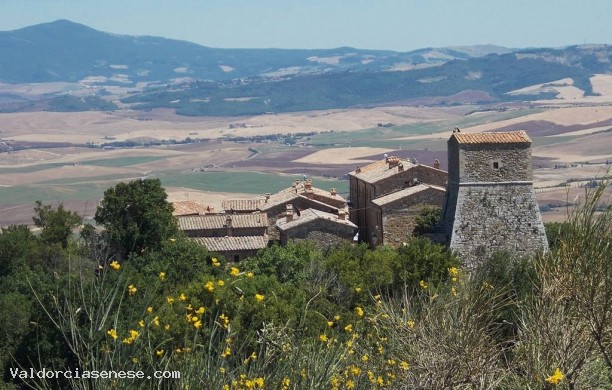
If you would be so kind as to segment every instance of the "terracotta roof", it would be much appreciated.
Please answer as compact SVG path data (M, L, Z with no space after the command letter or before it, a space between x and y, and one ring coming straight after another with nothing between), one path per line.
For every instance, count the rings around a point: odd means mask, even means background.
M281 190L279 192L272 194L268 200L263 202L258 208L259 210L264 211L268 210L276 206L293 201L294 200L299 197L306 198L306 190L303 180L298 183L294 183L294 186ZM314 197L317 198L310 201L322 203L337 208L337 206L333 203L339 203L343 204L347 202L341 195L331 195L330 191L326 191L313 186L311 187Z
M172 205L174 209L172 215L176 216L187 215L193 215L204 214L210 212L211 210L210 206L201 203L196 201L180 201L176 202L173 202Z
M520 131L489 133L454 133L451 137L455 138L459 144L488 144L511 143L531 143L531 140L525 131Z
M386 160L381 160L359 168L359 172L355 170L349 173L349 174L369 183L375 183L386 178L393 176L401 172L398 165L390 167ZM404 171L408 170L416 166L411 161L403 159L398 159L403 166Z
M238 199L226 200L222 201L222 208L227 211L227 210L242 211L254 211L265 202L265 198L256 198L254 199Z
M331 222L349 226L356 228L357 226L348 219L348 215L346 215L345 220L339 219L337 215L313 209L307 209L301 211L299 217L295 213L292 221L287 222L285 218L279 218L276 223L277 227L282 230L287 230L301 225L310 222L323 219Z
M191 238L196 242L204 246L210 251L219 252L243 250L258 250L266 247L268 243L268 237L264 235L260 236L247 236L215 237L203 237Z
M442 187L426 184L418 184L418 185L406 188L378 198L371 201L378 206L383 206L392 203L396 201L410 196L420 192L432 189L438 191L445 192L445 189Z
M250 214L212 214L193 216L184 216L178 218L179 228L182 230L203 230L222 229L227 227L227 222L228 216L231 220L232 228L242 228L263 227L267 227L268 223L267 216L262 213L254 213Z

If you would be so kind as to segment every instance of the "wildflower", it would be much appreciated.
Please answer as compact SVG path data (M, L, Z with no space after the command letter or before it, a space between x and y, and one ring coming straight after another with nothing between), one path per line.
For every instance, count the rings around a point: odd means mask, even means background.
M147 313L150 314L153 312L153 307L149 306L148 308L147 306Z
M159 317L157 316L155 316L153 320L153 322L155 325L156 326L160 326L160 324Z
M355 310L356 314L361 317L364 315L364 312L362 308L360 307L356 307Z
M129 295L133 295L137 293L137 288L133 285L129 285L128 287L128 291Z
M204 286L204 288L210 292L213 292L214 290L214 285L212 281L208 281Z
M144 320L140 320L138 323L139 326L144 328L145 327L145 323Z
M249 272L245 275L249 278L253 278L254 277L254 273L253 272Z
M403 361L401 362L400 363L400 368L403 370L408 370L409 366L407 362Z
M356 287L355 290L355 291L358 295L360 293L362 289L360 287Z
M256 293L255 298L258 302L262 302L264 300L265 296L261 294L257 294Z
M132 360L133 363L138 363L139 361L140 360L136 357L133 357Z
M410 328L414 328L415 325L415 321L413 320L408 320L407 322L407 326Z
M130 337L134 339L136 339L139 335L140 332L136 330L130 330Z
M114 270L118 272L121 267L121 265L115 260L108 265Z
M181 301L185 301L187 298L187 296L183 293L181 293L179 297L180 302Z
M377 378L377 382L379 386L383 386L384 384L384 378L383 380L382 376L379 375Z
M349 324L345 326L344 330L347 332L352 332L353 328L352 324Z
M170 304L172 304L174 302L174 298L172 297L167 297L166 300L167 298L167 303Z
M556 385L561 382L564 378L565 376L561 371L559 368L556 368L554 374L545 379L547 380L545 381L551 384Z
M167 331L169 331L171 327L170 326L168 323L167 325L165 325L164 329Z
M226 357L230 355L231 355L231 349L230 347L226 347L222 354L221 353L221 357L225 358Z
M197 320L193 325L196 329L200 329L202 326L202 322L199 320Z
M199 320L197 316L193 316L192 318L191 316L191 321L193 322L197 322Z
M204 307L199 307L196 311L195 310L196 314L200 315L200 316L204 314L206 309Z
M422 280L419 282L419 286L424 290L428 289L428 286L426 282Z
M159 279L162 281L164 281L166 277L166 273L164 272L160 272L159 275Z
M369 360L369 356L366 354L364 354L361 359L364 363L368 361Z
M328 338L325 334L321 334L319 337L320 341L325 342L329 341L328 340Z
M346 389L354 389L355 387L355 385L353 381L349 379L349 380L346 381L345 385Z
M226 369L224 367L220 367L219 370L221 374L225 374L226 373Z
M328 327L332 327L334 324L334 322L332 321L327 321L327 323Z
M165 353L165 350L161 349L162 350L158 350L157 349L156 354L158 357L162 357Z
M351 368L351 374L355 376L357 376L361 373L361 369L358 367L353 365Z
M254 360L258 359L257 358L257 354L255 352L251 352L253 353L249 356L249 359Z
M341 318L341 316L339 315L335 315L334 318L335 321L339 321Z
M454 267L452 267L448 269L450 276L455 277L457 277L459 273L458 268Z
M451 287L451 292L453 296L456 296L457 295L457 291L455 287Z
M259 377L254 380L255 385L260 388L264 388L265 383L265 379L261 377Z
M281 390L288 390L291 382L289 378L285 377L282 381L281 383L282 387Z
M212 257L211 262L214 267L219 267L221 264L218 260L217 258L213 258Z
M232 276L238 276L240 272L238 268L234 267L231 267L230 270L229 274Z
M107 334L115 340L119 337L118 336L116 330L113 328L112 328L107 331Z
M223 280L219 280L218 283L218 285L222 287L223 285L224 287L225 283Z
M494 286L485 281L484 283L483 281L482 287L486 289L493 289L494 287Z
M226 329L228 328L229 324L229 317L224 314L221 314L219 317L220 320L222 320L222 326Z

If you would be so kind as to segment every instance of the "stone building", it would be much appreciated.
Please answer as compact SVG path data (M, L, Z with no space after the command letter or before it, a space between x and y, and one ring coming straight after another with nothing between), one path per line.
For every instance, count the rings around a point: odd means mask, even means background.
M474 266L479 260L497 250L504 250L523 255L530 255L547 249L547 239L533 188L531 157L531 141L526 132L521 131L498 133L454 133L448 141L448 162L449 170L447 194L443 215L446 236L450 248L458 253L469 267Z
M329 248L341 243L352 243L358 227L347 219L345 210L340 210L337 215L314 209L306 209L298 213L293 208L291 204L287 204L285 218L281 218L276 221L276 227L280 234L280 242L282 246L286 245L289 240L311 240L321 249Z
M213 214L178 217L178 226L187 236L204 245L208 250L216 252L222 255L229 261L240 261L246 257L253 256L258 250L266 247L268 242L268 220L266 214L260 213L250 214Z
M368 243L372 247L383 244L398 246L405 241L414 224L414 219L425 206L436 206L441 208L444 204L444 194L447 178L447 173L439 169L395 157L385 157L385 159L356 169L349 173L350 187L350 220L359 227L359 241Z
M206 205L197 201L178 201L176 202L172 202L173 210L172 215L175 216L201 215L215 212L214 211L214 207L210 205Z
M229 207L232 209L225 209L226 213L235 212L252 212L254 206L257 210L255 211L266 214L269 227L268 232L270 240L280 240L279 231L275 228L277 220L285 217L286 213L287 205L292 205L295 210L300 210L313 209L337 215L340 210L346 210L346 201L342 196L338 195L334 187L328 191L314 187L311 178L303 181L295 180L291 187L282 190L273 194L267 194L263 197L253 199L248 202L241 200L229 200L223 203L224 207Z

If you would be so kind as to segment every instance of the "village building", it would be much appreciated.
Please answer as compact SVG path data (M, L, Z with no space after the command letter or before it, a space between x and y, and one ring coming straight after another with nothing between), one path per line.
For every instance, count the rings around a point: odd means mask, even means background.
M268 232L270 240L276 241L280 239L279 231L275 228L277 219L285 218L287 205L292 205L293 209L299 211L313 209L337 215L339 211L346 209L346 199L338 194L334 188L328 191L317 188L313 186L312 178L302 181L296 179L290 187L273 194L267 194L261 198L256 198L246 202L243 200L228 200L222 204L226 213L259 212L266 214L269 228Z
M253 213L251 214L213 214L178 217L178 226L187 236L204 245L209 250L220 254L230 261L239 261L247 257L255 255L258 250L266 247L268 242L268 220L265 213Z
M443 215L445 233L450 249L458 253L468 267L473 267L481 260L495 251L507 251L521 255L529 256L548 249L545 231L533 187L531 141L525 131L492 133L453 133L448 141L448 162L449 170L447 194Z
M287 244L289 240L309 240L313 242L321 249L326 249L342 243L352 243L357 230L357 226L346 218L346 212L343 210L339 210L338 214L334 214L310 208L302 211L294 210L292 204L286 206L285 218L281 218L276 221L276 227L280 234L280 242L283 246Z
M442 207L444 203L447 173L440 169L392 156L386 156L383 160L361 167L349 173L350 187L350 220L359 228L359 241L368 243L372 248L384 244L398 246L405 242L415 223L415 219L424 207Z

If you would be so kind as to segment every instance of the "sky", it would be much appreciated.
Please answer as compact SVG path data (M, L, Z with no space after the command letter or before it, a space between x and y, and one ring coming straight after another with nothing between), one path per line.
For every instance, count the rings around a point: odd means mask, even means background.
M380 49L407 51L428 47L460 46L482 44L492 44L513 48L542 47L558 47L587 43L612 44L612 1L608 0L0 0L0 32L61 19L81 23L101 31L133 35L150 35L189 41L210 47L225 48L282 48L317 49L347 46L364 49Z

